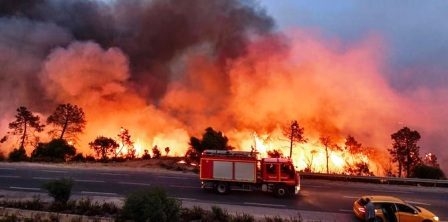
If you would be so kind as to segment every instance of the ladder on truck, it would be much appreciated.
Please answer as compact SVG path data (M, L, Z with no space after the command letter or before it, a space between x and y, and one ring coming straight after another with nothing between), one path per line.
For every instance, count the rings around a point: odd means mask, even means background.
M248 157L255 158L258 153L259 152L249 151L241 151L223 150L204 150L202 154L204 156L219 156L238 157Z

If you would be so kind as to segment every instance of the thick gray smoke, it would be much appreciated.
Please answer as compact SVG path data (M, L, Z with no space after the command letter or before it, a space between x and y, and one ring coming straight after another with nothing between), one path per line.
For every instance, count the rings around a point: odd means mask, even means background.
M85 41L93 41L99 44L104 48L118 47L129 57L131 72L131 81L135 82L138 90L149 99L156 100L164 94L171 75L169 61L186 50L197 45L207 44L218 65L225 71L226 61L244 54L250 33L262 34L269 32L273 25L273 21L252 1L227 0L229 1L212 0L177 1L173 0L127 0L109 1L79 0L71 1L49 0L30 1L26 0L5 0L0 2L0 15L3 20L3 25L22 26L24 31L31 32L25 25L37 24L30 29L36 29L47 34L46 41L47 48L41 45L33 47L40 47L26 56L33 56L48 53L49 47L57 45L66 46L68 41L53 40L55 32L44 29L49 26L62 32L76 40ZM22 45L23 39L19 36L10 40L13 45Z

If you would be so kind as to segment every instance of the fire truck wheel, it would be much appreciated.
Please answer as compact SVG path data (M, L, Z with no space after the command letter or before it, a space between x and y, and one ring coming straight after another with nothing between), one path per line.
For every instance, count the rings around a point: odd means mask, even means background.
M278 197L282 197L280 198L287 197L289 195L288 192L288 191L287 187L281 185L279 186L275 189L275 195Z
M229 187L227 183L219 183L216 185L216 189L217 193L221 194L225 194L228 193L229 189Z

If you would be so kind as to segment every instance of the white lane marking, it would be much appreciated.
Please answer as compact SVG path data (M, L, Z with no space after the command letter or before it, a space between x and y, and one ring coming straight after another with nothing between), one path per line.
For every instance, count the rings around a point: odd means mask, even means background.
M422 205L429 206L432 204L427 203L414 201L410 201L406 200L407 203L415 204L418 205Z
M12 189L23 190L28 190L38 191L42 190L39 188L25 187L18 187L12 186L8 188Z
M359 196L341 196L344 198L353 199L357 199L361 197Z
M191 198L187 198L175 197L171 197L179 200L188 201L195 201L198 199Z
M58 178L44 177L32 177L32 179L41 180L57 180Z
M399 191L385 190L373 190L371 191L376 192L391 193L397 193L408 194L413 192L405 191Z
M57 173L67 173L67 171L53 170L39 170L42 172Z
M200 187L196 186L190 186L176 185L170 185L170 187L179 188L185 188L196 189Z
M76 182L84 182L99 183L103 183L106 181L94 180L73 180Z
M158 178L161 178L174 179L186 180L190 178L181 177L171 176L158 176Z
M249 205L255 205L259 206L272 207L286 207L286 205L272 204L259 203L253 202L245 202L242 204Z
M82 194L97 195L104 195L115 196L119 195L116 193L100 192L95 192L85 191L81 191Z
M1 167L0 166L0 170L9 170L14 171L18 169L15 168L11 168L3 167L5 168Z
M0 178L20 178L20 176L10 175L0 175Z
M340 212L351 212L349 213L353 212L353 210L343 209L339 209Z
M329 188L329 186L314 185L309 185L305 187L314 188Z
M127 174L113 173L99 173L97 174L104 175L119 176L123 176Z
M152 185L148 183L144 183L130 182L118 182L119 184L130 185L137 185L146 186L150 186Z

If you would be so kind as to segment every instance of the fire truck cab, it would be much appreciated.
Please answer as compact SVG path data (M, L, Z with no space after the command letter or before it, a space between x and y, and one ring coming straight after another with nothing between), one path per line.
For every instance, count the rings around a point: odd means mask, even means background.
M295 170L292 161L288 158L263 158L259 160L256 152L219 150L205 150L202 154L200 165L200 177L202 188L214 189L218 194L225 194L232 190L256 191L269 192L273 193L276 197L284 197L296 195L300 192L300 178L298 174Z

